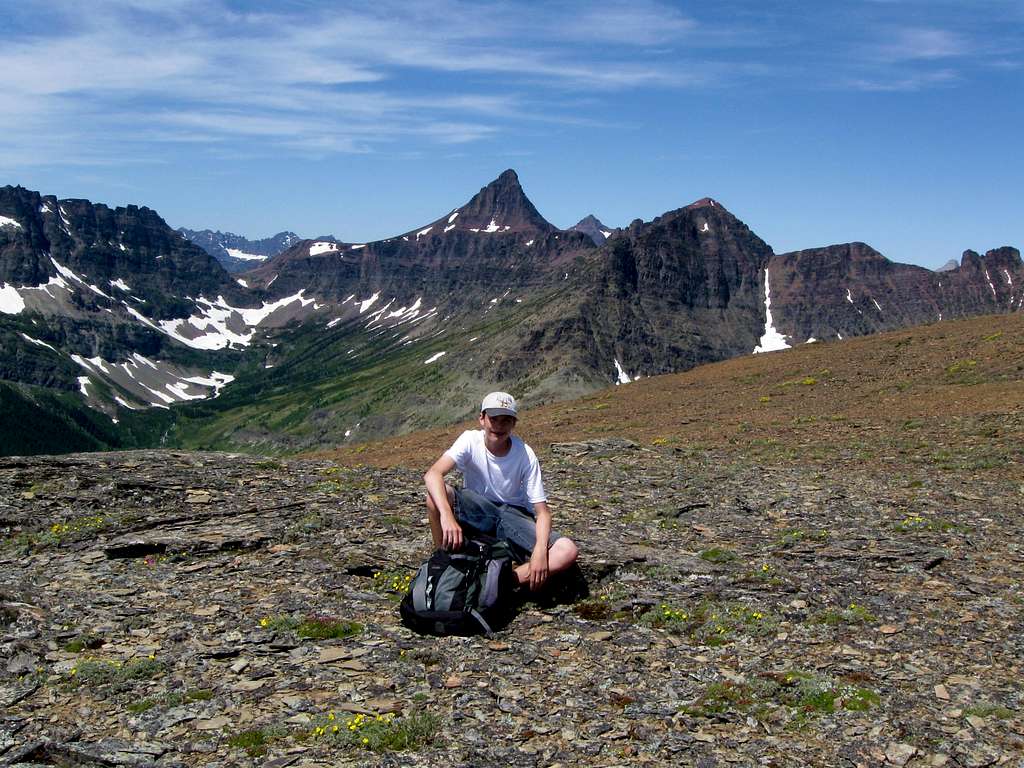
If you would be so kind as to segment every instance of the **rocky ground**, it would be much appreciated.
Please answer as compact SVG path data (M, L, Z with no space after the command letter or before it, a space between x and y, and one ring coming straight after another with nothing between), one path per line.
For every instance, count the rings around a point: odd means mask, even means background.
M1022 588L1024 483L1019 462L996 457L983 467L906 461L897 472L857 460L778 461L740 449L601 438L539 447L558 529L579 541L583 568L553 594L524 603L514 621L492 638L423 638L400 625L396 599L404 579L428 553L420 477L427 456L416 469L347 467L323 459L284 460L222 454L143 452L0 460L0 765L309 766L359 765L560 766L578 765L949 766L1024 765Z

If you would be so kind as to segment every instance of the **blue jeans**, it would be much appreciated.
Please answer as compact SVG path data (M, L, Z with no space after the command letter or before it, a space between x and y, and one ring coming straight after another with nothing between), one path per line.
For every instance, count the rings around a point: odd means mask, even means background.
M524 563L530 559L536 542L536 519L533 512L525 508L514 505L492 501L479 493L468 489L458 488L455 491L456 503L454 512L459 523L478 532L507 542L517 560ZM551 530L548 540L549 547L562 536Z

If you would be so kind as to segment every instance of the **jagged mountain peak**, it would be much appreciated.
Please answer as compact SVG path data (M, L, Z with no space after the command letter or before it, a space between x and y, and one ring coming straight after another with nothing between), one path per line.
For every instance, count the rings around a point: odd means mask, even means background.
M939 272L946 272L955 270L959 268L959 262L955 259L949 259L946 263L939 267L934 271Z
M507 169L491 182L485 186L464 205L438 220L432 226L442 225L444 231L455 229L466 229L476 232L496 233L505 232L522 232L545 233L558 230L544 218L525 194L515 170Z
M593 214L589 214L578 222L577 224L569 228L569 231L574 231L582 233L591 238L596 245L602 245L612 233L613 229L605 225Z

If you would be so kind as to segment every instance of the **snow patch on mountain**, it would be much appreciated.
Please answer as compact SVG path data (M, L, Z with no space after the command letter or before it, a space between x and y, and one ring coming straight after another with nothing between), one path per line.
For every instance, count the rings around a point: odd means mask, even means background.
M760 340L760 344L753 349L754 354L791 348L786 337L774 327L772 313L770 308L771 304L769 277L768 268L765 268L765 331Z
M18 314L25 309L25 302L15 287L4 283L0 283L0 312L7 314Z
M987 269L985 269L984 273L989 286L992 292L994 299L997 299L997 293L991 278Z
M616 385L631 383L634 379L640 377L630 377L623 368L618 360L614 359L614 364L616 371Z
M244 260L265 261L268 257L264 255L247 253L239 249L225 247L225 250L231 257Z
M336 243L330 242L314 242L309 248L309 256L315 256L323 253L337 251L338 248Z
M424 361L424 364L429 364L434 362L438 360L447 353L445 351L441 351L430 357Z
M193 348L211 350L222 349L233 345L246 346L250 343L258 326L275 311L297 302L303 307L313 304L316 309L315 299L304 298L304 290L300 290L297 294L268 303L264 303L258 308L239 308L229 305L221 295L214 302L200 296L195 302L200 312L185 319L176 319L160 321L157 329L169 336ZM149 325L154 324L129 307L131 313Z
M62 277L73 280L86 287L102 297L113 300L113 298L93 284L88 283L87 280L79 276L71 269L62 265L51 257L51 262Z
M20 229L22 229L22 225L19 222L12 218L0 215L0 228L5 227L10 227Z
M178 402L206 399L218 396L222 388L234 380L233 376L215 371L204 376L163 361L154 361L135 352L131 357L119 362L108 361L99 356L87 358L71 353L70 358L89 375L79 378L91 383L90 376L97 376L141 401L153 406L161 407ZM135 409L120 396L114 396L115 402L129 409Z
M45 342L30 336L24 333L20 334L28 341L34 344L45 347L59 354L61 354L58 350L51 345Z
M379 292L375 292L370 298L358 303L359 305L359 313L362 314L374 304L378 300L380 295Z

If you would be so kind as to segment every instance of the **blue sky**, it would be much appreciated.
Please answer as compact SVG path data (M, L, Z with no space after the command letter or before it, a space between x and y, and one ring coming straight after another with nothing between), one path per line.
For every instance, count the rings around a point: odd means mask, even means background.
M405 232L458 206L507 167L516 168L527 194L546 218L564 228L591 212L613 227L656 216L707 195L720 201L778 251L865 240L891 259L935 268L968 248L982 251L1003 245L1024 246L1022 119L1024 112L1024 0L911 0L655 2L508 2L425 0L416 3L225 0L46 0L0 0L4 27L0 58L0 182L111 205L148 204L174 226L230 230L256 239L288 228L308 237L331 233L356 243Z

